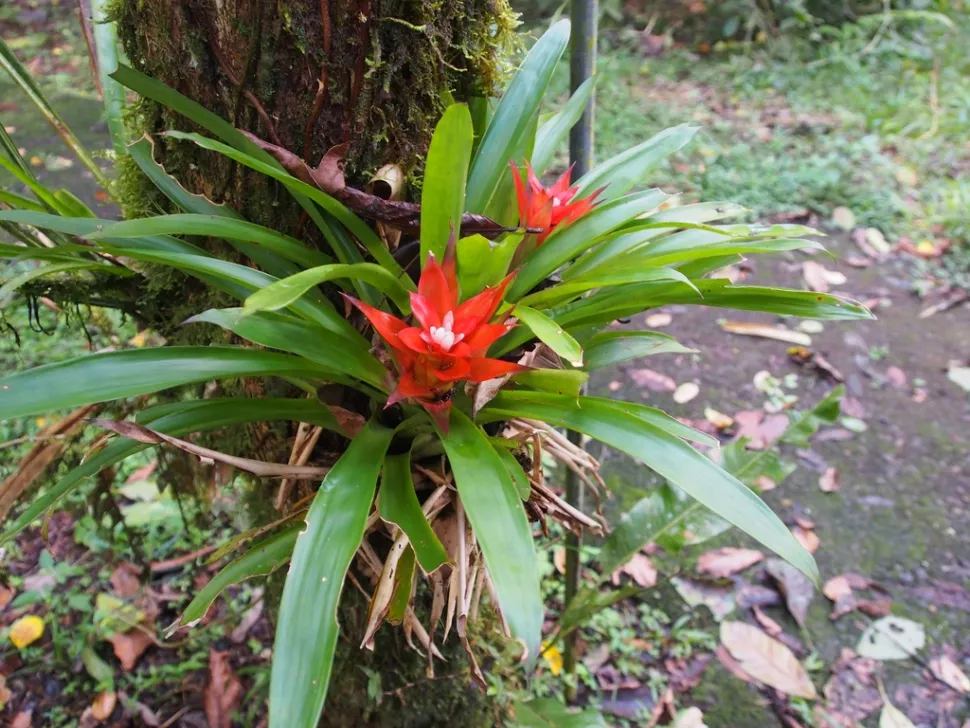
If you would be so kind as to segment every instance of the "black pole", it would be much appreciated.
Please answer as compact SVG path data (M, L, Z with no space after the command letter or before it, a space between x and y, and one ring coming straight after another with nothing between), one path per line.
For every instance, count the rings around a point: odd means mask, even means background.
M594 73L596 56L598 0L571 0L570 87L573 92ZM588 172L592 166L593 156L593 129L594 99L592 95L577 124L571 129L569 143L570 161L573 165L573 179L578 179ZM582 543L581 536L570 533L566 539L565 601L567 605L577 595L580 579L580 550ZM572 703L576 697L575 673L576 665L576 639L579 631L573 631L566 638L564 648L564 671L569 680L566 689L566 700ZM575 472L567 468L565 476L565 497L567 502L581 510L583 506L583 487ZM581 434L570 430L567 434L569 441L579 446L581 442Z

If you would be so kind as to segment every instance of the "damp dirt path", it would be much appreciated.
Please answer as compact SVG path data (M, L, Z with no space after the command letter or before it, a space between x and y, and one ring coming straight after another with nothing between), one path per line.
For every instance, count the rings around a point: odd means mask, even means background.
M809 259L844 273L848 281L834 290L861 301L877 301L875 321L825 322L823 332L812 335L811 351L821 353L844 377L851 412L868 427L863 433L830 426L804 450L786 449L785 454L798 463L798 470L764 498L790 526L797 516L815 521L820 543L816 556L824 580L846 572L858 572L884 585L893 601L892 612L925 625L928 645L920 654L924 661L946 649L966 671L970 665L970 396L945 376L949 360L970 360L970 307L965 306L920 319L925 304L912 294L907 260L894 259L862 269L847 266L843 258L860 253L846 235L824 241L838 260L796 253L752 260L751 282L803 288L802 263ZM650 357L597 373L591 383L592 393L646 402L684 418L703 421L706 406L727 414L762 408L766 397L752 381L764 369L777 378L797 374L798 409L809 409L836 386L831 379L789 359L789 343L729 334L720 328L720 320L779 323L779 316L692 306L671 306L649 313L670 313L670 323L662 329L699 353ZM942 695L919 662L884 663L880 670L891 699L918 725L960 727L968 710L957 695ZM714 661L693 696L712 728L780 724L766 701ZM857 613L830 622L831 602L816 593L802 638L830 666L845 647L854 648L868 621ZM629 505L653 482L646 470L617 459L604 463L604 474L621 501ZM637 388L630 373L645 366L682 382L696 382L701 393L687 404L677 405L669 394ZM820 491L819 477L831 466L841 475L841 489L831 494ZM756 545L734 529L713 545ZM767 612L797 635L799 630L780 607ZM684 610L674 594L666 594L664 607ZM824 669L814 675L820 688L829 674ZM877 725L878 710L860 724ZM643 314L628 325L647 328ZM695 549L698 554L713 546L706 544ZM793 329L798 320L784 320Z

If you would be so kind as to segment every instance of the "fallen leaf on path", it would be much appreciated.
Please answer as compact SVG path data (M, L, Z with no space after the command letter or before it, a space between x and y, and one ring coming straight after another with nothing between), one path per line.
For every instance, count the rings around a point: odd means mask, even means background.
M840 272L827 269L823 266L815 261L805 261L802 265L802 275L809 288L815 292L826 293L834 286L840 286L845 284L847 280L845 275Z
M880 715L879 728L917 728L906 715L888 701L887 699Z
M796 525L792 530L793 536L809 553L814 554L820 546L821 542L814 530L806 529Z
M865 409L860 400L854 397L846 396L841 399L840 408L841 414L860 419L864 419L866 415Z
M853 592L847 575L840 575L828 580L823 587L823 594L829 599L834 602L838 602L845 597L851 595Z
M654 392L672 392L676 390L677 386L675 381L670 377L654 370L646 368L630 369L629 375L636 385L647 389Z
M857 721L865 720L883 704L883 699L873 682L872 675L877 663L875 661L857 656L851 649L843 648L840 658L832 667L832 674L823 689L827 709L838 721L832 726L858 726ZM828 728L827 724L823 722L820 727Z
M807 334L821 334L824 330L824 324L820 321L813 319L807 319L800 321L796 328L801 331Z
M864 256L849 255L843 261L848 265L855 268L866 268L871 266L874 262L871 258Z
M918 314L918 318L922 319L931 317L936 314L947 310L970 300L970 293L962 289L954 289L943 300L926 308Z
M725 321L721 323L722 330L738 335L751 336L771 339L804 346L811 346L812 340L809 335L783 327L757 323Z
M684 404L694 399L699 394L700 388L696 383L688 382L678 386L673 395L673 400L679 404Z
M781 626L762 611L759 607L755 606L752 611L757 622L768 635L776 639L783 631Z
M93 717L100 721L106 721L114 711L117 703L117 697L115 691L105 691L98 694L90 707Z
M796 524L800 527L804 529L811 530L816 528L816 523L812 520L804 516L800 515L795 515L794 518Z
M243 694L243 687L241 681L234 674L228 660L228 653L210 648L209 663L209 681L203 693L203 702L205 714L210 728L231 728L232 720L232 714L239 708Z
M753 678L788 695L810 699L817 698L816 689L804 667L800 664L789 648L772 638L756 627L740 622L725 621L721 624L720 635L721 641L732 657L737 660L741 669Z
M153 642L151 636L141 629L134 628L124 632L116 632L107 639L112 644L114 653L124 670L128 672L133 670L139 659ZM144 629L151 629L149 626Z
M0 709L2 709L10 699L12 697L12 693L6 685L6 678L0 673Z
M777 483L771 478L766 475L761 475L753 481L753 485L757 487L758 491L762 493L773 490L777 487Z
M844 375L822 355L816 352L813 352L804 347L793 347L788 350L789 357L796 363L803 366L811 366L833 381L840 383L845 381Z
M843 206L834 208L832 215L832 221L835 226L841 230L847 232L853 229L856 224L856 218L852 210Z
M899 389L906 388L909 379L903 370L896 366L889 366L886 372L886 377L893 386Z
M713 585L680 577L672 577L671 582L678 594L688 606L694 607L702 605L707 607L711 612L715 620L719 622L735 610L735 603L731 588Z
M670 724L671 728L707 728L702 711L696 707L691 707L679 712L675 718L672 724Z
M799 626L804 627L808 609L814 595L814 587L806 575L784 560L773 558L766 562L766 571L776 582L786 602L787 608Z
M841 489L841 477L839 471L834 467L828 467L819 479L819 487L822 492L828 493L835 492Z
M970 693L970 679L948 656L944 655L930 661L930 670L935 677L961 694L966 694Z
M31 728L32 724L32 711L21 711L15 715L10 725L10 728Z
M232 631L230 635L230 639L233 643L238 644L244 642L250 630L258 622L264 611L264 603L261 588L258 593L254 592L253 598L254 602L243 615L239 623Z
M607 692L612 692L622 689L629 690L633 690L641 686L641 682L634 677L622 674L615 666L607 664L600 669L596 674L597 683L602 691Z
M764 554L758 550L740 548L727 547L703 553L697 560L697 570L701 573L707 574L715 578L725 578L744 570L764 559Z
M887 616L871 624L861 636L856 650L859 655L882 661L902 660L914 656L925 644L925 631L922 625L911 620L899 617Z
M622 382L617 380L613 380L609 382L608 387L609 391L614 392L619 391L623 386Z
M724 667L733 675L742 681L750 683L752 680L750 676L742 670L739 662L732 657L723 644L719 644L715 651L715 655Z
M28 615L18 619L11 625L9 635L10 640L18 649L22 649L40 639L44 632L44 622L41 617L34 615Z
M157 460L152 460L147 464L133 471L126 480L124 484L131 484L148 478L153 473L157 466Z
M604 665L610 660L610 645L606 643L601 643L584 655L582 659L584 666L588 669L590 673L595 674Z
M928 393L925 389L916 387L914 390L911 400L915 403L919 404L925 401L928 397Z
M10 588L0 585L0 612L2 612L14 597L15 592Z
M947 376L950 381L956 384L964 390L970 392L970 367L958 366L951 366L947 372Z
M859 611L871 617L876 618L886 617L890 614L892 606L892 600L888 599L878 599L874 600L865 600L858 603L857 608Z
M891 252L891 247L883 234L879 229L870 227L865 230L865 239L867 243L881 255L885 255Z
M736 604L741 608L749 608L782 605L782 599L778 592L774 589L759 585L752 585L748 584L741 587L734 596Z
M620 581L620 574L624 573L631 577L640 587L649 588L656 585L658 573L648 556L638 552L632 556L630 560L618 569L612 575L612 580L614 585L618 585Z
M727 429L734 424L734 419L727 415L711 408L705 408L704 412L706 420L715 426L719 430Z
M668 326L672 321L672 316L668 313L661 312L648 315L646 318L646 325L652 328L658 328Z

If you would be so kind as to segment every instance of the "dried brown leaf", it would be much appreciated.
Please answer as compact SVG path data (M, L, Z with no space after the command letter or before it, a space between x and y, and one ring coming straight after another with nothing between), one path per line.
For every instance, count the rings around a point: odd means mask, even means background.
M648 315L646 318L646 323L648 327L655 328L666 327L672 322L672 316L668 313L661 312Z
M784 327L758 323L725 321L721 323L722 330L738 335L751 336L776 340L803 346L811 346L812 340L808 334L788 329Z
M947 655L943 655L930 661L930 671L935 677L961 694L970 694L970 679Z
M806 529L796 525L792 530L793 536L809 553L814 554L818 549L821 543L820 539L817 535L814 530Z
M636 385L647 389L654 392L671 392L675 391L677 387L676 383L671 377L651 369L645 368L639 368L629 370L629 375Z
M113 691L105 691L98 694L95 698L91 706L91 710L93 717L100 721L106 721L114 711L117 703L117 694Z
M741 669L753 678L788 695L810 699L817 698L816 689L804 667L800 664L791 650L756 627L740 622L725 621L721 623L720 634L721 641L733 658L737 660Z
M789 611L800 626L804 626L809 606L814 595L814 587L807 577L799 570L787 562L780 559L769 559L766 563L766 571L777 583L781 592L784 597Z
M896 366L889 366L886 372L886 378L895 388L902 389L906 387L909 379L903 370Z
M112 644L114 653L127 673L133 670L139 659L153 642L151 636L141 629L134 628L125 632L116 632L107 639Z
M621 574L626 574L632 578L635 583L644 588L649 588L656 585L658 573L648 556L638 552L632 556L630 560L613 573L612 578L614 584L619 584L619 578Z
M811 290L822 293L826 293L834 286L844 285L847 279L844 274L837 271L832 271L825 268L820 264L814 261L805 261L802 265L802 271L804 279Z
M233 672L228 660L228 653L210 648L209 663L209 681L203 692L203 704L206 717L210 728L232 728L232 715L239 708L243 695L243 685Z
M819 487L822 492L829 493L840 490L841 486L841 477L839 471L834 467L828 467L823 473L819 480Z
M673 395L673 400L679 404L684 404L696 398L700 391L699 386L695 383L689 381L678 386Z
M129 562L123 562L116 567L110 575L110 579L115 595L123 599L128 599L134 597L139 591L141 587L140 581L138 577L142 570L141 568Z
M697 560L697 569L700 573L704 573L716 578L725 578L744 570L764 559L764 554L758 550L740 548L727 547L703 553Z
M752 611L755 618L758 623L767 634L776 639L783 631L781 626L762 611L759 607L755 606Z

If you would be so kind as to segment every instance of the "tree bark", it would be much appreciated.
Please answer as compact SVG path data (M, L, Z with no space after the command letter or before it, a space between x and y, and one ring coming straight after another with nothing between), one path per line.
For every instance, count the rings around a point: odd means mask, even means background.
M135 68L163 82L246 131L292 151L314 167L331 146L347 143L347 184L361 187L380 166L393 162L404 170L412 200L431 134L449 95L459 100L492 94L501 75L501 58L517 21L503 0L125 0L117 0L113 13L126 54ZM483 695L470 686L464 675L422 684L426 662L404 646L403 636L384 627L375 653L361 654L355 645L366 617L366 604L347 587L339 615L344 628L325 711L324 725L432 726L445 719L458 726L490 725L495 720ZM248 219L323 247L325 243L285 190L273 181L192 144L155 136L155 159L190 190L234 207ZM141 306L151 325L174 341L200 344L226 340L211 327L177 327L187 316L223 302L203 286L162 269L150 278ZM152 214L173 209L131 163L122 161L120 186L127 214ZM222 444L232 452L285 459L289 449L286 430L264 428ZM156 134L167 129L205 131L156 103L142 100L129 120L136 133ZM264 487L248 497L251 512L269 518L273 491ZM367 694L368 676L360 666L381 674L381 704ZM239 254L219 241L197 241L223 257L239 261ZM451 651L443 672L461 672L462 656ZM262 383L243 383L249 396L263 394ZM332 441L321 441L320 448L334 447ZM308 611L307 619L326 618Z

